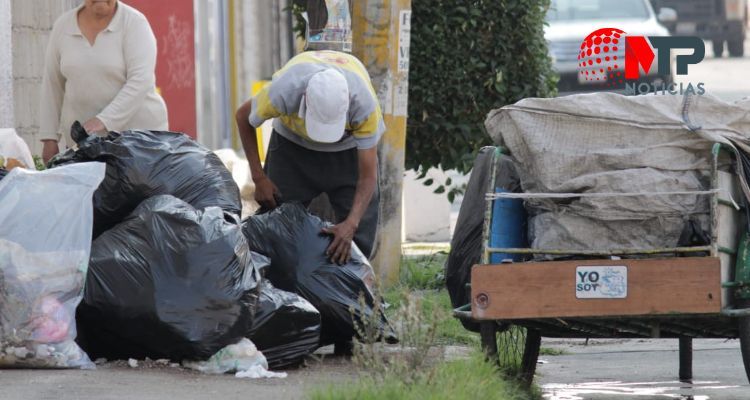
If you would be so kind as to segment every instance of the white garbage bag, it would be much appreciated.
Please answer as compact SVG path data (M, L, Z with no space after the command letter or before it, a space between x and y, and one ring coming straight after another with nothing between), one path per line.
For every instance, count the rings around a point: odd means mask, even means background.
M0 128L0 159L5 160L0 162L0 167L6 165L9 169L8 162L12 159L21 163L23 167L30 169L35 169L35 165L29 149L25 142L17 135L15 130L11 128Z
M93 220L92 195L105 175L105 163L82 163L39 172L18 168L11 171L0 183L0 367L67 368L93 368L93 364L76 343L75 310L82 298L90 251Z

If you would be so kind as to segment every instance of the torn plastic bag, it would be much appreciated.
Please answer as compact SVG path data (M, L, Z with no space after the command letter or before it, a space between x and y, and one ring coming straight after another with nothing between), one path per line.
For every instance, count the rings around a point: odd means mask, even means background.
M351 261L341 266L329 261L325 253L332 239L321 233L322 228L329 225L310 213L300 203L286 203L268 213L250 217L243 222L243 232L247 238L250 249L269 257L272 261L266 277L278 288L297 293L310 302L320 312L322 319L321 345L350 341L356 334L353 317L360 322L364 316L369 321L373 319L373 313L380 313L378 330L384 339L390 342L397 342L396 336L382 312L382 306L374 304L374 296L369 286L374 280L373 270L366 258L352 242ZM360 296L364 296L365 306L360 305Z
M76 335L75 310L81 300L91 247L92 209L92 195L106 173L103 163L89 163L40 172L17 168L10 172L0 183L0 367L67 368L94 368L93 364L75 342Z
M237 372L247 370L255 366L259 366L268 370L268 364L264 355L260 352L252 341L246 338L242 338L236 343L228 345L220 350L205 361L198 361L184 360L182 364L184 367L196 370L203 373L212 374L223 374L229 372Z
M459 212L454 233L451 242L451 250L445 265L446 284L451 300L452 306L456 308L470 303L470 290L465 286L470 282L471 270L472 266L480 263L483 252L483 246L482 237L487 205L485 194L495 191L488 185L493 167L492 161L496 147L490 146L481 149L477 155ZM510 192L519 192L521 188L514 161L510 156L500 155L495 162L496 173L494 188ZM479 332L479 325L469 321L461 320L466 329Z
M78 144L78 149L71 149L49 161L50 167L88 161L102 161L107 163L107 175L94 196L94 238L124 219L143 201L153 196L167 194L179 198L199 210L213 205L238 216L242 210L239 190L230 173L216 155L184 134L172 132L135 130L120 132L110 132L106 137L88 136L78 122L73 125L71 134Z
M258 301L251 329L248 330L247 335L263 353L266 357L270 368L275 369L299 365L305 357L316 350L320 341L321 323L320 313L306 300L296 294L275 288L268 280L264 280L261 285Z
M187 359L207 359L222 348L241 339L250 323L256 300L261 267L268 264L267 258L249 251L239 224L217 206L198 211L185 202L169 195L147 199L123 222L100 236L93 243L84 299L79 308L77 317L80 329L80 343L92 357L113 359L142 358L182 360Z

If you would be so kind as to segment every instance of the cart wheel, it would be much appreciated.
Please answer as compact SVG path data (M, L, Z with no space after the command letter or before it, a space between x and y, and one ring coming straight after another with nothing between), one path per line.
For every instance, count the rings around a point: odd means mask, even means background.
M748 382L750 382L750 317L738 317L739 325L739 333L740 345L745 371L748 378Z
M723 54L724 50L724 40L722 39L712 40L712 46L715 59L716 58L721 58Z
M498 352L500 368L509 376L516 379L526 387L528 387L532 384L536 368L541 342L541 336L537 330L531 330L515 325L511 325L508 329L498 335Z
M541 342L541 336L539 331L527 328L525 344L519 377L521 382L527 387L530 387L533 381L537 365Z

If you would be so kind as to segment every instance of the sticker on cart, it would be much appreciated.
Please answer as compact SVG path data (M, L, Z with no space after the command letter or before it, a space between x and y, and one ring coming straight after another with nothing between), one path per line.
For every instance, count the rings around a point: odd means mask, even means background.
M621 299L627 297L627 266L578 266L576 269L576 298L583 299Z

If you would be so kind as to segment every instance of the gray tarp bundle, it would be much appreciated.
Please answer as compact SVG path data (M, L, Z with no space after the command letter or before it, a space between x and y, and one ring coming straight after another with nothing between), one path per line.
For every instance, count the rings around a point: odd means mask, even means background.
M596 93L548 99L527 99L491 112L485 122L488 132L496 143L509 149L517 161L523 192L560 193L649 193L649 196L578 197L527 199L527 206L534 213L529 222L531 247L538 249L612 249L675 247L685 230L691 227L708 230L709 197L705 195L655 194L668 192L705 191L710 189L711 148L714 142L722 142L746 150L750 128L750 102L726 103L707 95L686 97L659 95L628 97L610 93ZM747 185L742 182L747 196Z

